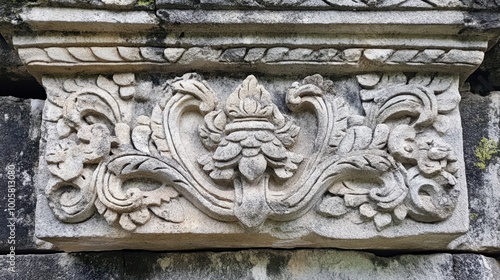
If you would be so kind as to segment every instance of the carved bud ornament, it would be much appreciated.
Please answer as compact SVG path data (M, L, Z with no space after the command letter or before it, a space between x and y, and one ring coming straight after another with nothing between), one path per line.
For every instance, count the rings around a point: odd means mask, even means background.
M373 74L358 76L359 92L338 92L333 82L316 74L292 85L284 96L268 92L255 76L249 76L224 100L217 100L217 95L198 74L188 74L168 81L148 94L159 96L149 114L135 115L131 113L133 105L148 98L138 92L139 84L133 74L118 74L109 79L103 76L85 82L69 79L47 79L43 82L60 89L58 93L49 95L49 102L58 109L55 119L60 140L47 146L45 158L52 176L46 190L54 214L63 222L74 223L86 220L97 212L110 224L132 231L154 219L170 223L183 223L186 219L184 199L214 219L229 222L238 222L246 228L255 228L269 221L291 221L311 211L329 219L339 219L354 212L360 223L370 223L379 231L408 219L424 223L444 221L453 213L459 193L454 188L457 182L457 156L443 136L448 128L448 114L455 109L460 99L452 77L435 75L416 75L410 78L402 74L379 75ZM301 126L297 118L306 111L314 121L314 129ZM187 143L198 143L202 150L190 157ZM181 125L186 118L191 118L193 125ZM190 139L182 127L189 127Z

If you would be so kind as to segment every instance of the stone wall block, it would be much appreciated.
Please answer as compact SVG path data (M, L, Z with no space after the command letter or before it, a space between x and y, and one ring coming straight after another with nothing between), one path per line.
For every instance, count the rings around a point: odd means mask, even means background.
M13 245L17 251L37 249L36 238L34 238L35 208L36 203L35 184L38 164L38 149L40 137L41 113L43 101L37 100L21 99L10 97L0 97L0 141L1 145L0 154L0 225L0 251L8 252Z

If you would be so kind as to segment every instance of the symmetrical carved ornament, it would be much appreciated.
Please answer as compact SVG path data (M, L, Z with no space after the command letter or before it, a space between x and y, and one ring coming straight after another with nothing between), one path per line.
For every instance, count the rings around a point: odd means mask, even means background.
M47 143L45 158L51 177L45 190L50 206L59 220L69 223L79 223L98 213L110 224L132 231L150 222L154 216L168 223L182 223L189 219L179 199L184 198L211 218L227 222L239 222L244 228L257 228L269 221L292 221L310 212L329 219L341 219L348 214L360 218L349 222L372 224L379 231L408 219L424 223L441 222L453 213L459 193L455 188L457 181L457 155L445 138L451 120L447 113L453 112L459 101L457 78L452 75L426 74L406 75L400 74L369 74L357 76L359 90L338 90L333 82L318 75L306 77L303 81L294 83L284 95L269 91L251 74L229 95L214 89L197 74L189 74L155 84L136 79L135 74L118 74L93 78L44 78L44 84L49 90L45 120L55 123L59 139ZM297 119L304 113L312 118L309 128Z

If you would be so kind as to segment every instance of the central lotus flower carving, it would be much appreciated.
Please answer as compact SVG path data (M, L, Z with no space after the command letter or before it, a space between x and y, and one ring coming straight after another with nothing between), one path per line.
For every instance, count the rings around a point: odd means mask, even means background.
M200 157L199 161L205 171L209 172L211 178L218 180L231 180L235 178L238 172L248 181L252 182L260 178L268 168L276 179L286 179L292 176L304 158L300 155L286 150L293 145L300 129L291 122L286 120L275 105L271 102L270 94L259 84L254 76L249 76L229 97L226 103L225 110L219 110L208 114L205 119L205 125L200 128L200 134L206 147L211 150L215 150L213 154Z

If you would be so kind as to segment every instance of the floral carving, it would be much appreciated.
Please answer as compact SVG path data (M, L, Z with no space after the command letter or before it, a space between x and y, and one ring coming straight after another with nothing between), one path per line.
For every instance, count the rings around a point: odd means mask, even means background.
M200 130L200 135L208 149L216 148L212 156L200 157L200 163L204 166L204 170L210 172L210 176L214 179L230 180L236 177L236 168L247 181L254 181L262 176L268 167L276 178L283 179L291 178L303 158L297 154L289 151L285 148L292 146L299 131L298 127L285 119L276 106L271 102L269 93L257 83L255 76L249 76L243 83L229 98L224 111L211 112L205 119L206 123Z
M358 208L361 219L373 219L378 230L382 229L394 223L399 223L408 215L419 221L428 222L442 220L450 216L454 208L458 194L453 188L457 182L457 157L449 145L438 136L444 129L436 126L436 119L445 118L441 113L445 113L458 105L458 92L454 91L452 86L453 80L437 76L432 79L418 75L409 80L403 75L364 75L357 78L364 88L361 92L361 98L365 101L364 106L367 117L352 116L345 136L338 146L337 153L350 153L354 150L365 150L363 158L380 171L386 172L382 177L392 174L374 164L375 160L368 160L367 156L375 151L378 153L383 152L382 157L392 162L393 174L389 181L385 181L382 188L366 189L366 184L347 180L330 188L329 191L334 197L325 199L317 211L330 216L327 206L333 198L339 205L338 196L343 197L344 203L342 207ZM423 199L422 192L430 196L430 201ZM350 162L358 162L353 158ZM445 99L448 106L444 105Z
M237 171L243 178L235 183L235 188L240 188L237 192L240 206L235 210L241 221L247 225L254 226L262 223L266 217L267 201L258 193L265 193L268 177L262 178L267 169L278 179L287 179L293 176L303 159L301 155L288 151L287 148L292 146L299 131L298 127L286 119L272 102L269 93L260 85L254 76L249 76L243 82L228 98L224 110L209 113L205 119L206 123L200 130L200 135L208 149L216 149L211 155L200 157L199 161L205 171L209 172L211 178L218 180L232 180L238 177ZM263 201L256 201L255 197L261 197Z
M111 77L100 76L93 80L47 79L43 82L54 91L49 94L49 109L47 116L53 120L59 139L48 142L45 158L52 177L46 186L49 203L57 217L66 222L78 223L98 213L109 223L130 231L157 221L178 224L189 218L185 213L185 203L189 203L213 218L221 221L236 222L247 228L257 228L269 221L291 221L311 212L329 219L344 219L359 223L370 223L380 231L409 219L426 223L443 221L452 214L460 194L457 189L459 168L457 155L444 136L450 128L448 114L454 111L460 98L457 90L456 77L435 75L369 74L356 77L360 87L358 99L348 98L333 82L316 74L292 85L280 101L251 75L242 81L223 102L217 100L218 95L198 74L187 74L149 87L150 97L142 92L146 86L136 87L135 75L118 74ZM299 116L303 111L315 116L315 129L297 125ZM134 104L146 104L136 116L133 111ZM315 134L300 137L305 129ZM193 124L198 125L198 131L193 131Z

